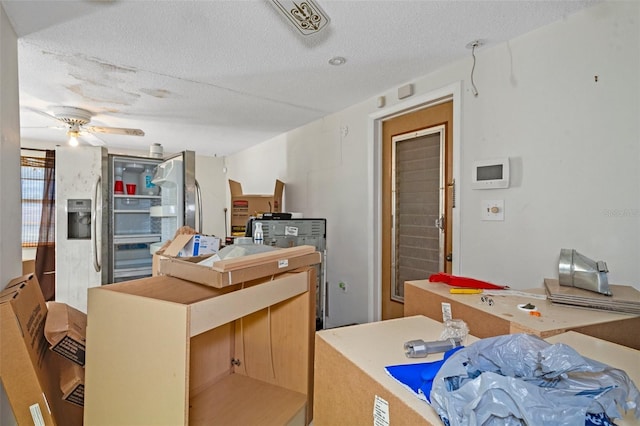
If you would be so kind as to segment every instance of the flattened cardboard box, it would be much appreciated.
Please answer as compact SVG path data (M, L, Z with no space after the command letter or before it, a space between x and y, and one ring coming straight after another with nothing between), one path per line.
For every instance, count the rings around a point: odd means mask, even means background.
M85 363L86 341L86 325L87 323L86 314L64 303L54 302L47 302L48 314L45 324L44 333L46 338L50 345L50 349L58 354L83 367Z
M251 195L243 194L242 186L239 182L229 179L231 198L231 236L245 236L246 226L250 216L256 216L263 213L278 213L282 212L282 198L285 184L281 180L276 180L274 191L273 195Z
M200 257L192 258L160 258L159 267L160 274L169 275L189 281L217 288L221 288L296 269L304 266L317 264L321 262L321 254L312 246L299 246L246 256L224 261L215 262L212 267L196 264L205 258ZM235 263L239 267L234 267ZM222 267L218 265L226 265Z
M48 345L44 335L44 327L47 314L47 308L37 278L32 273L12 280L0 294L0 376L15 418L19 425L39 424L73 426L82 424L83 412L82 408L63 401L59 383L60 373L56 355L47 349Z

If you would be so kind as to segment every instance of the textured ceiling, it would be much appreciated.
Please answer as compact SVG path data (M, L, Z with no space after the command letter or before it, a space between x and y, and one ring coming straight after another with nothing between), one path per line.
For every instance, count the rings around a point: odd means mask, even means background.
M228 155L405 83L470 54L467 43L480 38L490 47L562 18L590 4L594 0L548 1L533 0L487 1L341 1L317 0L331 20L327 27L317 34L302 37L267 0L203 1L162 1L2 1L3 6L19 37L19 68L22 139L66 143L65 131L54 128L60 124L36 111L51 113L59 105L85 108L95 113L91 125L140 128L147 136L98 135L109 147L145 149L152 143L161 143L167 153L190 148L203 155ZM331 56L345 56L347 63L338 67L327 64Z

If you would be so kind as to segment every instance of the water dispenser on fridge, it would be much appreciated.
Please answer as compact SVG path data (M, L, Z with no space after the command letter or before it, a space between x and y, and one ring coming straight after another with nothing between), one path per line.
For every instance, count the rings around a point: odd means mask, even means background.
M67 230L68 232L67 239L72 240L86 240L91 239L91 222L92 220L91 199L67 199Z

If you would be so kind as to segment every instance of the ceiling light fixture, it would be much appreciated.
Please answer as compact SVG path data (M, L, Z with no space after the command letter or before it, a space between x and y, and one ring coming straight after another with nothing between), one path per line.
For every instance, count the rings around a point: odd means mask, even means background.
M329 18L315 2L314 0L271 0L276 7L287 19L294 27L304 35L310 35L319 31L329 23Z
M69 130L67 132L67 136L68 134L69 138L68 142L70 146L78 146L79 143L78 140L80 133L79 125L76 123L74 123L69 126Z
M337 56L333 57L328 61L330 65L337 66L338 66L342 65L346 63L346 58L340 56Z

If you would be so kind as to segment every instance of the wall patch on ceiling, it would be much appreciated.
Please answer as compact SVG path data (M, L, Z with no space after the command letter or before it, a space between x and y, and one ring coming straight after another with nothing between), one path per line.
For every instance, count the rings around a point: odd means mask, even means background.
M272 2L280 13L284 15L291 24L301 33L306 36L316 33L323 29L329 23L330 19L314 0L272 0Z

